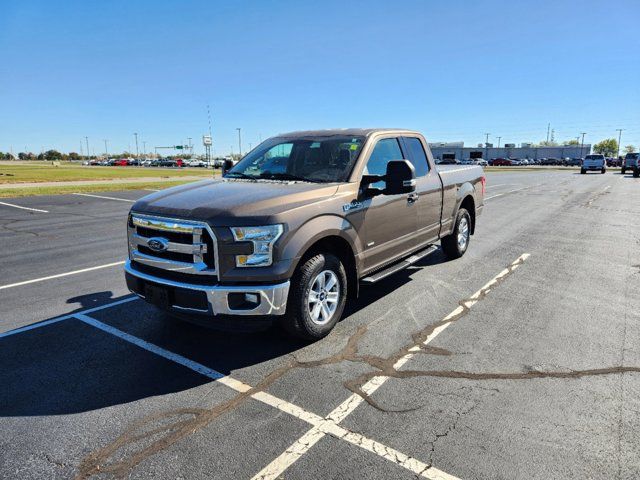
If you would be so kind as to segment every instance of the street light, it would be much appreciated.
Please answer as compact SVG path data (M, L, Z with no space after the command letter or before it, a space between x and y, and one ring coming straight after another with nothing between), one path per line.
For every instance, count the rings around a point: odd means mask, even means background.
M85 136L86 143L86 147L87 159L91 158L90 157L90 151L89 147L88 138L89 137Z
M582 139L581 142L581 146L580 155L582 159L584 156L583 150L584 144L584 137L586 134L586 132L581 132Z
M620 150L621 138L621 134L624 129L616 129L617 132L618 130L619 135L618 142L617 157L621 156L620 155Z
M488 156L488 140L490 133L485 133L486 138L485 143L485 160L489 161L488 160L487 158Z
M105 158L108 159L108 154L107 141L109 140L105 139L104 138L105 150Z
M236 129L238 132L238 136L239 154L240 159L242 156L242 151L241 134L241 128L236 128Z
M139 158L139 154L138 139L138 133L134 133L136 146L136 158Z

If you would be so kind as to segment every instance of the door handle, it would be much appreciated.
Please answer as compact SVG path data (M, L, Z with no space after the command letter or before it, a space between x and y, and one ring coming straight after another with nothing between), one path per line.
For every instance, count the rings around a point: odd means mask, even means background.
M419 196L417 193L412 193L408 195L407 199L408 203L414 203L418 200Z

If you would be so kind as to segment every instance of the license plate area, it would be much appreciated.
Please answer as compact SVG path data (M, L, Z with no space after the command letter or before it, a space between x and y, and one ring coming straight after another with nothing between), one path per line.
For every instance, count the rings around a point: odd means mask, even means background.
M144 294L147 301L162 308L169 308L171 304L171 292L167 287L150 284L146 282L144 290Z

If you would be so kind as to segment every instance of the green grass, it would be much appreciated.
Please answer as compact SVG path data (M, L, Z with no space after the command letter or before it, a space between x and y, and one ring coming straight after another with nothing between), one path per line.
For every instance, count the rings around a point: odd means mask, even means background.
M86 193L127 190L157 189L160 190L174 186L192 182L192 180L177 180L175 181L151 182L121 183L113 182L95 185L88 185L70 186L66 185L37 187L4 189L0 187L0 198L33 196L36 195L49 195L79 193Z
M190 176L212 177L211 169L197 168L184 168L178 169L134 167L117 167L83 166L76 163L60 162L59 166L55 166L48 162L0 162L0 185L5 184L29 182L55 182L91 180L104 180L132 178L168 178Z

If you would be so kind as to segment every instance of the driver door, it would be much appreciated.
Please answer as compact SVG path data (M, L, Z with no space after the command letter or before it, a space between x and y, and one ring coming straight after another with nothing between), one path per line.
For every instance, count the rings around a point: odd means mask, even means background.
M417 211L415 203L409 193L396 195L378 195L367 199L362 202L364 207L364 271L371 271L407 253L416 247ZM398 137L391 137L378 140L368 160L363 175L384 175L386 171L386 166L389 161L405 159ZM369 185L374 188L384 188L384 181Z

